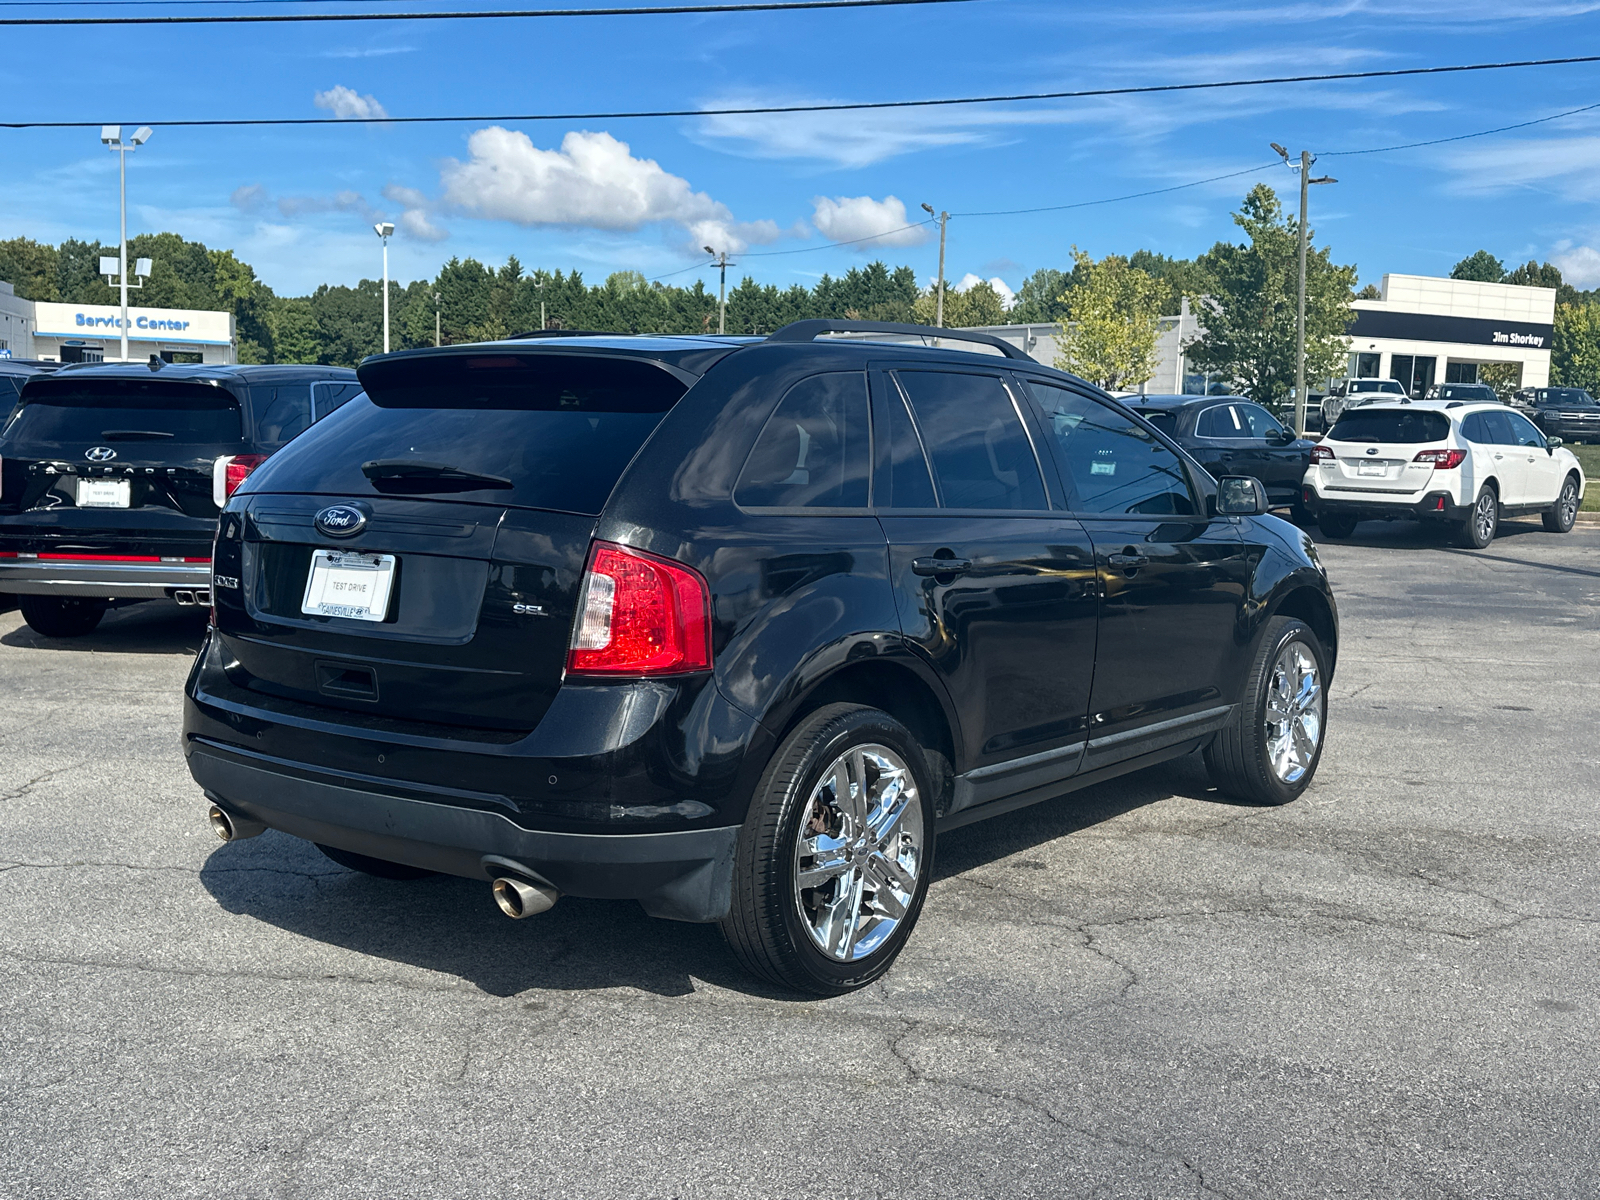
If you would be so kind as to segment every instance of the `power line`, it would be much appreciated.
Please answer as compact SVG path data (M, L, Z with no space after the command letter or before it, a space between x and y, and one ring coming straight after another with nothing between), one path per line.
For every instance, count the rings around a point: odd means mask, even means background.
M148 119L144 123L170 128L393 124L426 124L500 122L575 121L788 114L906 109L1181 92L1302 83L1433 75L1597 63L1600 55L1559 58L1233 80L954 98L661 110L643 110L438 116L382 117L225 118L178 120ZM102 120L0 122L0 129L99 128ZM825 6L862 3L906 3L965 2L956 0L828 0ZM578 10L586 13L647 11L635 10ZM747 6L752 9L785 7L781 5ZM714 11L704 8L669 11ZM0 25L19 23L0 18Z
M746 3L664 5L629 7L408 12L272 13L238 15L180 15L0 18L0 26L72 26L191 25L480 19L517 19L726 14L761 12L867 8L919 5L972 3L980 0L760 0Z
M951 217L983 217L1020 215L1044 212L1053 212L1120 202L1188 189L1210 183L1256 173L1279 164L1275 159L1273 162L1185 183L1120 196L1049 206L1012 210L1000 210L976 212L952 212Z
M1358 150L1329 151L1319 152L1318 157L1349 156L1388 152L1443 144L1476 138L1520 129L1599 109L1600 104L1593 104L1543 117L1496 128L1448 137L1391 146Z

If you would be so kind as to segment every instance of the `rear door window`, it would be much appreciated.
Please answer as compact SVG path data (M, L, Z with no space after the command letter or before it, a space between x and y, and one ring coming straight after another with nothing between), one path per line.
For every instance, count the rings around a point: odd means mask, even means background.
M312 416L313 422L323 419L361 393L361 385L357 382L317 381L311 384Z
M1441 441L1448 437L1449 419L1437 412L1390 409L1356 408L1339 417L1328 437L1337 441L1373 443L1414 444Z
M868 401L865 373L838 372L809 377L791 387L769 419L744 466L734 491L735 503L745 507L866 508L870 466Z
M251 388L251 395L256 416L256 438L266 445L280 445L291 440L312 424L312 392L309 383L294 383L258 385Z
M877 457L873 496L873 504L879 509L932 509L938 507L931 472L920 437L911 418L902 393L882 375L875 375L873 384L876 400L874 411Z
M26 388L24 400L3 433L8 441L19 447L35 444L81 444L86 447L125 442L155 445L211 446L236 444L243 436L238 400L227 389L206 384L153 380L97 380L87 376L35 380Z
M348 402L257 470L256 490L320 493L444 495L498 504L597 515L625 467L689 385L653 361L578 354L487 352L469 354L390 359L360 368L365 397Z
M916 418L932 466L942 507L985 510L1047 510L1049 505L1036 458L1011 396L998 376L949 372L902 370L896 374Z

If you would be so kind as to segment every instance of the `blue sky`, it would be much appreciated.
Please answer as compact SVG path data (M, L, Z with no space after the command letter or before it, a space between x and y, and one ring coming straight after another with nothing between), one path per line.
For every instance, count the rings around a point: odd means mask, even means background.
M1600 3L1406 0L1240 4L983 0L924 8L725 16L84 30L4 29L0 79L8 119L151 122L156 136L129 159L130 232L166 230L239 252L282 295L378 275L379 247L370 222L381 215L402 225L390 251L396 279L430 276L452 255L582 271L591 282L624 268L689 283L705 242L732 249L738 275L787 286L879 257L934 275L937 240L915 229L852 248L825 245L902 226L924 200L957 214L1069 204L1158 188L1259 166L1260 172L1157 197L1053 213L951 220L947 276L997 277L1013 289L1035 268L1067 264L1073 244L1096 256L1142 248L1188 257L1235 233L1228 215L1257 178L1292 200L1293 174L1272 162L1269 140L1325 154L1318 168L1341 182L1313 191L1312 227L1367 283L1390 271L1440 274L1481 246L1509 262L1551 258L1581 287L1600 286L1600 110L1512 133L1397 153L1345 156L1327 154L1463 134L1600 102L1600 65L1121 98L874 113L585 122L198 130L160 127L162 118L533 112L883 99L1046 90L1600 53ZM116 239L116 164L93 131L0 131L0 237ZM114 10L0 6L19 16Z

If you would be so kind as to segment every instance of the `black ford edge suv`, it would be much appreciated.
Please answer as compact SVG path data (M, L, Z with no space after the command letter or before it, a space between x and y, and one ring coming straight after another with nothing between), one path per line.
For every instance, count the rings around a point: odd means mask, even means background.
M168 597L189 605L209 603L211 547L221 506L252 469L306 428L360 392L355 373L345 367L174 365L152 363L70 366L26 381L14 412L0 429L0 593L17 593L24 618L35 631L54 638L81 635L94 630L111 604Z
M437 871L486 880L509 916L541 912L563 895L638 899L655 916L720 924L738 958L773 982L822 994L857 988L884 972L912 930L930 883L935 834L1201 748L1220 787L1263 804L1295 799L1316 772L1338 639L1335 603L1306 536L1270 515L1257 480L1209 477L1155 429L1092 387L982 335L844 322L798 322L763 340L605 336L505 342L390 354L363 363L359 397L262 465L225 507L215 550L214 623L186 686L184 752L225 841L273 828L316 842L335 862L391 878ZM941 349L881 340L908 333L944 339Z

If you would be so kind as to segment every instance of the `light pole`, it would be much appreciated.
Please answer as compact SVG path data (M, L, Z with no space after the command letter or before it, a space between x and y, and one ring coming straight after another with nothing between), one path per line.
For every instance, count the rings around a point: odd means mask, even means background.
M1316 158L1308 151L1302 150L1298 164L1291 161L1287 150L1276 143L1268 144L1282 157L1289 168L1298 172L1300 185L1298 259L1297 332L1294 425L1296 434L1303 437L1305 433L1307 408L1306 393L1305 323L1306 301L1306 269L1308 245L1308 186L1314 184L1330 184L1338 182L1332 177L1309 178L1309 170Z
M943 315L945 288L945 262L946 228L950 213L941 210L937 215L940 233L938 277L936 287L936 326L943 328ZM931 205L922 202L921 207L933 217L936 212Z
M149 126L142 126L134 132L126 143L121 139L121 126L103 126L101 136L103 144L119 154L120 176L120 243L119 260L120 288L120 357L125 363L128 359L128 297L126 191L126 155L149 139L153 132Z
M436 348L442 344L441 339L441 307L442 296L440 292L436 292L431 295L435 302L436 316L435 342Z
M383 245L383 351L387 354L390 350L390 328L389 277L387 247L387 241L394 231L394 225L389 222L380 222L373 226Z
M726 269L730 265L725 251L719 253L707 245L702 248L713 257L720 269L719 290L719 320L718 329L719 335L725 334L725 295Z

